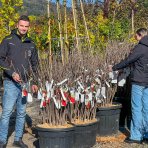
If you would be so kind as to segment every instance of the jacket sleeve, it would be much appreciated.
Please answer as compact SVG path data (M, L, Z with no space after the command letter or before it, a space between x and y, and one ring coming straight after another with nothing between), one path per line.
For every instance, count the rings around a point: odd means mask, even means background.
M38 73L39 62L38 53L36 47L34 46L31 56L30 63L31 63L31 67L33 74L33 80L36 84L37 83Z
M142 57L142 52L140 52L139 47L141 45L137 45L134 49L131 54L128 54L130 55L119 63L115 65L112 67L113 71L122 69L128 66L136 61L141 57Z
M4 39L0 45L0 68L4 70L5 73L11 77L14 71L10 68L11 64L11 61L8 61L8 55L7 57L8 51L8 43L6 39Z

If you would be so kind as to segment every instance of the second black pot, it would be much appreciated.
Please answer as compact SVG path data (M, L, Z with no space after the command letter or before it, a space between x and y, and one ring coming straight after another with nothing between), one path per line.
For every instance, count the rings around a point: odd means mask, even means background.
M99 118L98 126L97 135L100 136L108 136L114 134L116 134L118 132L119 128L119 121L120 113L122 105L121 104L117 104L109 107L101 107L97 109L97 111L96 116L98 120Z
M96 141L96 136L98 125L98 121L94 122L87 124L76 125L75 128L75 133L74 144L74 148L89 148L95 145Z

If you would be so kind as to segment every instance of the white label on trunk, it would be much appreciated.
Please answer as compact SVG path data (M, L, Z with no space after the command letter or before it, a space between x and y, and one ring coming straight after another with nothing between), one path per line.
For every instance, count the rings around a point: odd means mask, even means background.
M33 101L33 97L32 97L31 93L28 93L27 100L27 102L32 102Z
M81 94L81 103L85 102L84 101L85 95L83 94Z

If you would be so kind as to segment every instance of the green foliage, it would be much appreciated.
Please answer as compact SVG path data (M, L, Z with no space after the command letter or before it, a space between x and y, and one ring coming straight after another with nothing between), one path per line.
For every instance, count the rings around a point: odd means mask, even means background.
M23 1L21 0L1 0L0 18L0 43L4 36L5 36L10 33L11 29L15 27L16 20L18 19L19 15L17 12L20 8L22 8Z

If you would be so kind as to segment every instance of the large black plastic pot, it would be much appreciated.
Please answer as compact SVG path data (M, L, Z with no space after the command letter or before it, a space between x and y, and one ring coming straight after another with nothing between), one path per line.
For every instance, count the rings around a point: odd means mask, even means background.
M50 128L46 128L36 127L36 128L38 132L39 144L40 148L73 148L74 140L74 127L66 128L58 128L54 129Z
M113 106L107 107L101 107L97 109L97 111L96 116L98 120L99 118L98 126L97 135L100 136L106 136L110 135L115 134L118 132L119 128L119 121L120 113L122 105L120 104L114 104Z
M94 144L95 146L96 140L96 136L98 125L98 121L94 122L87 124L76 125L75 128L75 133L74 144L74 148L89 148L93 146Z

